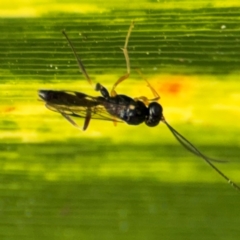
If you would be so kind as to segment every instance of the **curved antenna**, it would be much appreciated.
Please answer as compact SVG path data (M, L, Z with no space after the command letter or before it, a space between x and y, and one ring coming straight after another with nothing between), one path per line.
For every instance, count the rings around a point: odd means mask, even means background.
M72 43L68 37L65 31L63 29L62 32L69 44L76 59L79 67L81 71L90 84L93 85L92 81L89 76L80 58L77 54L75 49Z
M225 160L221 160L210 158L201 153L197 148L184 137L173 128L164 120L163 122L167 125L169 129L182 146L186 148L189 151L199 157L203 157L204 156L206 158L210 161L221 163L226 163L229 161Z
M189 151L199 157L200 157L209 165L220 175L232 186L239 191L240 191L240 187L235 183L231 180L222 172L210 161L213 161L224 162L224 161L212 159L207 157L203 154L192 144L184 137L179 133L172 127L168 124L166 120L162 120L167 126L168 128L181 145Z

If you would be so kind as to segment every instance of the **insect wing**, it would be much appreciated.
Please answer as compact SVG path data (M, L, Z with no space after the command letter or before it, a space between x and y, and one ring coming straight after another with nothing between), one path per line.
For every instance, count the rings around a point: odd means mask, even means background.
M86 100L84 106L78 105L80 106L71 106L56 104L46 103L46 107L50 110L56 112L66 115L79 118L86 118L88 115L90 110L91 114L91 119L103 120L107 121L122 122L121 120L117 119L109 113L106 109L107 108L111 106L107 103L103 104L106 106L103 106L100 101L100 105L92 106L92 101L91 103L87 102L90 99ZM95 102L96 100L97 99L93 98ZM88 98L92 98L89 95Z

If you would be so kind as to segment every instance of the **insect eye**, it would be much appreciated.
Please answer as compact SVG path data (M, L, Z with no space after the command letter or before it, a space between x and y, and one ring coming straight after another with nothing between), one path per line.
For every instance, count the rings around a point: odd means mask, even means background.
M150 103L148 107L149 111L149 115L148 115L146 120L145 121L146 125L150 127L153 127L158 125L162 117L162 112L163 110L161 105L155 102L151 102L153 103Z

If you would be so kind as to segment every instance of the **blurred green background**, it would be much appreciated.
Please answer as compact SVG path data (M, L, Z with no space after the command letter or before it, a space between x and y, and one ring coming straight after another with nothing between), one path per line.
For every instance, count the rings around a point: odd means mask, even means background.
M94 96L98 95L80 73L73 55L61 31L65 29L81 57L88 72L94 82L99 82L109 89L118 78L127 72L122 49L131 20L136 21L129 43L129 52L132 70L131 78L118 86L117 92L135 97L143 95L152 98L151 93L145 83L134 69L140 69L161 96L160 102L164 109L164 115L169 123L207 155L216 158L230 160L228 164L215 164L231 179L240 184L239 168L240 98L239 84L240 48L240 4L236 1L148 1L144 0L104 2L92 0L79 2L69 1L2 1L0 13L0 87L1 91L0 106L0 239L165 239L220 239L237 240L240 234L240 194L229 185L202 160L192 155L179 145L163 123L153 129L143 125L131 126L109 122L93 120L85 133L74 128L59 115L46 109L43 102L38 100L37 91L41 89L64 89L80 91ZM79 125L83 124L82 119L76 119Z

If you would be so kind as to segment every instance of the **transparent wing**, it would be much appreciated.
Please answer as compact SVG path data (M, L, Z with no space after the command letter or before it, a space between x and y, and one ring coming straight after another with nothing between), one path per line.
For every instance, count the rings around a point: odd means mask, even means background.
M46 107L52 111L56 112L73 117L82 118L86 118L86 117L88 114L90 110L91 114L91 119L95 119L107 121L122 122L124 122L119 119L117 119L109 113L108 114L107 108L112 106L112 104L110 105L106 103L104 107L103 105L92 106L92 104L88 104L86 101L84 106L72 106L46 103Z

